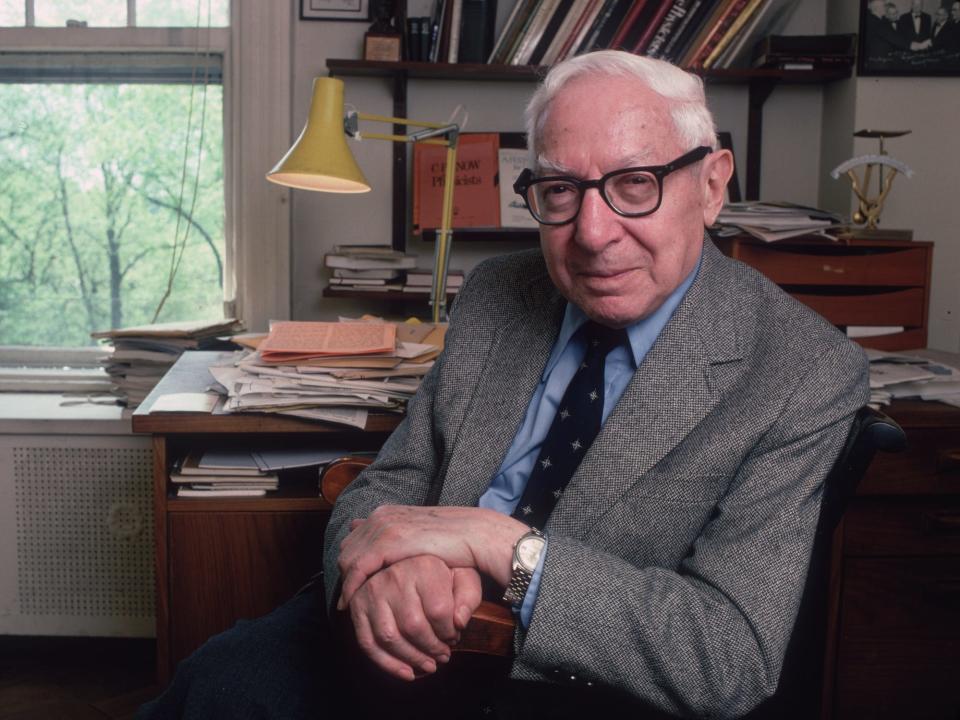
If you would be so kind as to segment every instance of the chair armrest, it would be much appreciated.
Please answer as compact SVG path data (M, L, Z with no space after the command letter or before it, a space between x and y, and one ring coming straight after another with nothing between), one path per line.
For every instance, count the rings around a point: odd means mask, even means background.
M511 656L515 622L512 612L504 605L489 601L483 601L474 613L466 628L462 631L460 641L454 648L454 652L466 652L505 657ZM369 465L373 462L372 458L360 456L349 456L334 461L325 468L320 480L321 495L333 506L342 491Z

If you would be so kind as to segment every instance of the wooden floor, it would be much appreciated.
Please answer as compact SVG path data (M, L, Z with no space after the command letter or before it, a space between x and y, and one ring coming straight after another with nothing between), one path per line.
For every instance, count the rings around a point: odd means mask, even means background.
M0 720L116 720L132 718L137 708L158 693L154 685L155 641L99 638L31 638L0 636Z

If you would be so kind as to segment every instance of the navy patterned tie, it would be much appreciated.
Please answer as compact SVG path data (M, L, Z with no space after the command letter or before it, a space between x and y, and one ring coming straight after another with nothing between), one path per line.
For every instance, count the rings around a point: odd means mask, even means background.
M604 370L606 354L626 340L626 331L610 329L591 321L583 326L579 332L586 338L587 348L585 358L567 388L543 443L538 457L513 516L534 527L542 530L546 521L599 431L601 425L604 400Z

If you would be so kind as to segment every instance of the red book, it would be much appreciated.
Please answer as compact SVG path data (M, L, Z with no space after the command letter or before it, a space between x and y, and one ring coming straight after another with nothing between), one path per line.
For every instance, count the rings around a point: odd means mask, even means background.
M632 5L611 41L609 47L613 49L620 49L644 8L648 0L634 0Z
M664 18L669 11L673 4L673 0L661 0L660 5L651 19L645 30L638 39L633 48L629 49L635 54L643 54L647 46L650 42L659 28Z
M452 228L499 227L499 189L496 183L499 169L499 133L473 133L460 135L457 151ZM439 228L441 222L446 156L446 147L418 143L414 145L413 164L413 233L418 234L424 229Z

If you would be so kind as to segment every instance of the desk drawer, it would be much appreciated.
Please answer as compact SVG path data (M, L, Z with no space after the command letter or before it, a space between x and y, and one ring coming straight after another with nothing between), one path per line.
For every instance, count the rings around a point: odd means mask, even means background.
M960 494L960 427L907 428L908 446L903 452L891 454L877 453L858 491L858 495L947 494Z
M910 499L902 500L855 500L844 515L844 556L922 556L927 555L960 556L960 501L940 499Z
M816 292L808 287L803 288L787 287L786 289L793 297L807 305L835 325L898 325L919 327L923 325L924 313L924 290L920 288L889 291L878 290L863 292L825 293Z
M778 284L889 286L923 286L926 281L928 251L926 247L904 248L874 248L866 251L862 248L838 246L812 246L808 249L790 248L774 245L754 245L743 243L736 248L736 257L759 271Z

